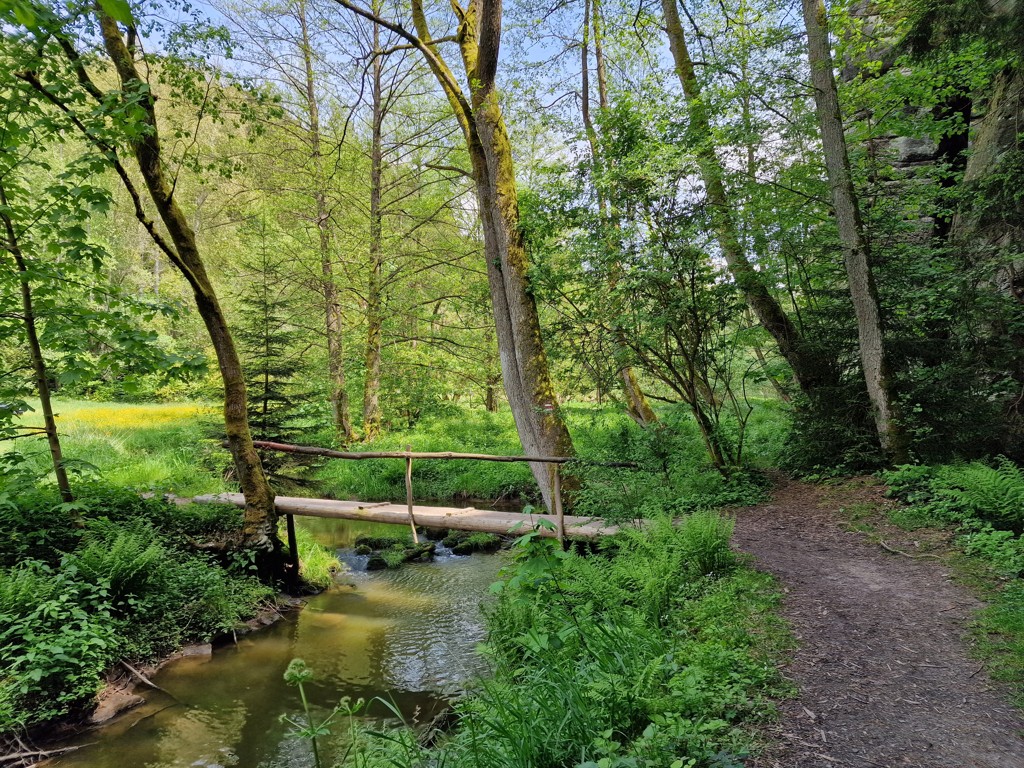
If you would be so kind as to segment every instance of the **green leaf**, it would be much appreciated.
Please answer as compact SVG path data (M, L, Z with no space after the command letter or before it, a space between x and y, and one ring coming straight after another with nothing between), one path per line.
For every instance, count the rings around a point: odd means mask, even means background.
M103 12L115 20L124 24L133 24L131 8L126 0L98 0L100 6Z

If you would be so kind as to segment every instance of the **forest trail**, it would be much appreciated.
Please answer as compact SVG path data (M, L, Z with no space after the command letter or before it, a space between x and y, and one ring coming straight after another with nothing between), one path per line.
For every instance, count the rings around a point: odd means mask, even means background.
M758 567L775 575L785 591L783 609L799 644L784 674L800 688L797 698L783 702L774 746L753 763L754 768L1016 768L1024 767L1024 717L1009 704L1009 693L988 679L980 662L969 655L967 627L980 602L952 580L950 569L937 558L912 558L892 553L850 526L850 513L870 514L877 533L892 548L916 554L943 543L920 532L909 533L877 522L878 512L887 503L882 488L870 481L857 481L840 487L815 486L794 482L780 483L768 504L736 510L734 545L754 556Z

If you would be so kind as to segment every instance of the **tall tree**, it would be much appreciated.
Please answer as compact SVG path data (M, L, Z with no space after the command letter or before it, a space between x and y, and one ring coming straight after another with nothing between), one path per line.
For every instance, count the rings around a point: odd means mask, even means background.
M51 400L49 378L36 325L36 314L33 306L32 283L28 266L22 252L17 231L9 212L11 208L5 189L5 181L0 177L0 220L3 224L5 239L3 249L13 261L20 286L24 332L28 341L37 394L44 419L44 432L51 457L59 493L64 502L74 501L65 465Z
M313 192L322 281L321 288L324 299L331 404L335 429L339 439L346 443L356 439L351 420L344 361L342 308L334 268L331 214L328 203L328 177L324 155L319 103L307 4L306 0L297 0L294 5L294 12L299 23L301 56L303 65L302 94L304 98L308 121L308 142L313 174Z
M274 494L264 473L249 430L244 375L231 333L213 285L206 271L192 227L174 196L174 184L166 177L153 91L137 69L133 47L139 33L134 24L127 24L127 41L115 20L100 8L96 13L106 53L120 80L121 88L115 97L125 110L135 109L139 124L131 134L130 144L150 197L171 239L164 251L188 281L194 293L198 310L206 326L217 357L224 386L224 415L226 438L245 501L243 536L245 545L264 550L274 549L278 546Z
M678 0L662 0L665 27L677 75L687 102L687 114L692 132L698 139L697 157L711 214L713 227L722 255L737 286L761 324L775 340L780 352L790 365L798 385L809 396L835 383L836 375L834 362L808 344L795 324L769 289L763 277L755 268L744 247L737 223L737 214L725 184L725 168L715 143L701 84L698 78L679 13Z
M609 107L608 83L604 58L603 37L604 31L599 0L584 0L584 12L581 51L581 113L591 153L592 163L596 169L602 165L599 137L591 113L591 100L589 43L592 35L594 43L595 63L598 78L599 108L606 111ZM643 392L632 366L624 365L619 372L629 415L643 427L657 422L657 416ZM598 215L609 219L613 217L612 204L598 187L597 203ZM617 227L609 227L608 231L617 232ZM619 339L620 346L626 346L623 339ZM618 243L613 243L611 247L617 247Z
M852 179L833 66L824 0L801 0L808 41L808 57L821 134L824 159L857 322L860 358L881 447L888 458L898 463L908 461L907 437L899 418L889 358L884 338L878 294L871 265L869 248Z
M422 0L412 0L414 32L348 0L335 2L397 34L421 53L448 99L463 132L471 162L484 238L486 263L504 384L523 448L528 454L573 455L572 442L560 412L547 362L536 304L528 280L528 259L521 232L512 151L499 99L496 81L502 27L501 0L471 0L466 7L451 3L457 33L451 38L433 39ZM469 89L468 97L438 47L442 42L456 42ZM546 502L550 505L550 490L546 465L536 464L531 467Z
M382 417L380 405L381 359L383 336L382 276L383 266L383 219L382 204L384 96L383 92L382 61L385 52L381 49L380 26L372 21L370 191L369 218L369 263L367 272L366 307L366 319L367 327L364 360L365 364L363 400L363 430L365 439L372 439L380 433ZM372 10L375 15L380 13L380 0L374 0Z
M92 77L70 31L83 20L79 16L59 17L50 8L37 8L30 34L39 36L35 56L17 75L41 97L56 107L113 168L130 196L136 218L189 284L216 353L224 386L224 416L226 437L246 504L240 545L262 552L265 565L276 570L278 546L274 495L263 472L248 429L244 377L228 325L198 248L192 225L175 199L175 178L168 178L157 118L155 93L137 67L139 31L127 9L113 3L125 26L127 37L106 9L110 2L96 4L92 15L99 28L103 49L120 81L121 89L104 92ZM134 156L149 197L167 231L166 237L146 213L143 198L118 153L118 142L126 143ZM44 84L40 72L55 80Z

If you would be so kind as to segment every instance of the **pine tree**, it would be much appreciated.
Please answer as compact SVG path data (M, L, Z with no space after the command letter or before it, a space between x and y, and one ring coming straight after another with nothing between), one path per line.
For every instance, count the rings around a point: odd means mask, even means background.
M241 265L250 276L246 289L239 297L239 317L236 334L243 361L243 369L248 395L248 417L254 440L292 442L299 433L302 407L312 397L298 385L303 373L301 330L291 320L295 312L293 287L288 280L283 258L273 252L273 232L262 217L243 234L255 239L256 249ZM266 469L281 480L281 470L296 464L294 459L278 452L260 450L261 458Z

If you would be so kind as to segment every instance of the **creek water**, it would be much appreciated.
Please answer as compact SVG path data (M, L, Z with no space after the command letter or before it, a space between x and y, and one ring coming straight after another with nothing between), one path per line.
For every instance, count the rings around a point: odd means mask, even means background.
M48 764L81 768L228 768L308 768L313 765L310 748L281 717L299 718L302 711L298 690L284 683L283 672L292 658L303 658L317 676L306 688L316 716L325 716L342 697L386 700L390 706L374 700L359 717L372 725L394 718L391 706L407 721L429 722L464 685L487 671L485 661L474 650L484 636L480 607L501 565L500 555L442 556L429 563L409 564L397 570L345 573L338 585L310 599L304 608L267 628L218 649L210 657L181 659L164 667L152 680L171 695L139 687L147 702L111 724L80 736L81 748ZM299 523L345 559L358 533L395 534L396 527L337 520L303 519ZM337 764L349 739L346 718L339 718L320 742L325 766Z

